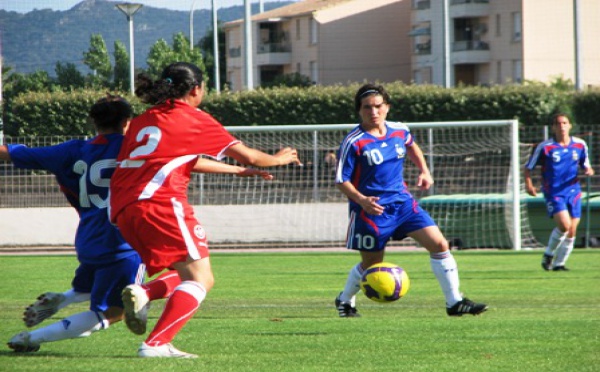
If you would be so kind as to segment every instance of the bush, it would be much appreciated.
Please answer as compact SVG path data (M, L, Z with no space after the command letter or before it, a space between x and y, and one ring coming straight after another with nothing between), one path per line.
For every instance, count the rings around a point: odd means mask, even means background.
M584 124L600 123L600 90L576 93L541 85L477 87L460 87L449 89L431 85L408 85L401 83L384 84L391 96L392 102L389 119L395 121L414 122L518 119L523 126L536 126L548 124L552 115L558 111L573 112L574 121ZM352 84L345 86L326 86L261 88L251 91L207 94L201 107L226 126L320 124L355 123L359 120L353 104L354 95L361 84ZM66 135L93 135L93 128L87 124L87 113L92 104L106 93L101 91L79 90L70 92L30 92L19 95L11 100L10 115L5 112L5 133L14 136ZM135 113L140 113L147 107L136 98L123 94L132 103Z

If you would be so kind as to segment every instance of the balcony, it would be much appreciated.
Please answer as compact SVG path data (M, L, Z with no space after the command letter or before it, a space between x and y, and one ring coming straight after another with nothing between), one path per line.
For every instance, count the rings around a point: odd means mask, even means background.
M262 43L257 46L257 53L256 62L257 66L272 65L285 65L290 64L292 60L291 49L291 44L286 42L277 42L275 43Z
M430 9L431 7L431 1L429 0L413 0L413 9L418 10L423 10Z
M464 40L462 41L456 41L452 43L452 51L457 52L457 51L478 50L489 50L489 45L487 42L471 40Z
M490 50L489 43L483 41L473 40L464 40L460 41L454 41L452 44L452 62L455 64L474 64L489 63L491 58L489 48Z
M484 17L490 15L490 9L489 0L451 0L450 5L450 15L452 18L473 17Z

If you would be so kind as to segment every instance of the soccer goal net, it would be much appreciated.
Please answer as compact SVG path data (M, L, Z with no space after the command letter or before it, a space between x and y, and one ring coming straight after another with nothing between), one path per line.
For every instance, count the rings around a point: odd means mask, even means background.
M207 232L212 247L233 248L320 247L343 247L347 228L347 199L336 187L334 181L336 151L343 138L355 125L308 125L241 127L228 127L229 131L249 146L273 153L285 146L296 147L299 151L303 166L290 165L272 170L276 179L270 181L254 178L236 178L229 175L195 174L190 186L190 201L197 207L197 215ZM420 191L416 186L418 171L407 159L404 176L410 190L438 224L446 237L454 248L502 248L519 250L523 247L540 246L532 234L522 196L524 189L520 175L522 164L527 158L528 147L519 145L517 122L513 120L496 121L407 123L424 153L435 182L430 190ZM419 246L416 242L406 239L400 242L390 242L390 246Z

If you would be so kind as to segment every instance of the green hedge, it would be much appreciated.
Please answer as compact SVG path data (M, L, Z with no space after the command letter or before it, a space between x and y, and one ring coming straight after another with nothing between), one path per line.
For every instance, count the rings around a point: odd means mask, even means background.
M462 87L450 89L427 85L407 85L400 83L384 84L392 98L391 113L387 116L390 120L410 122L510 119L518 119L524 126L535 126L548 124L552 114L558 111L566 111L574 116L574 122L584 124L600 123L600 91L571 92L538 85L526 86ZM303 124L333 124L357 122L358 118L354 110L353 98L359 84L340 86L298 88L275 88L241 92L224 92L220 94L208 94L201 107L227 126ZM106 93L95 91L75 91L50 93L27 93L12 99L10 103L10 112L4 112L4 130L7 135L20 136L74 135L91 135L94 131L87 122L87 113L92 104ZM137 114L146 108L137 98L124 94L130 100Z

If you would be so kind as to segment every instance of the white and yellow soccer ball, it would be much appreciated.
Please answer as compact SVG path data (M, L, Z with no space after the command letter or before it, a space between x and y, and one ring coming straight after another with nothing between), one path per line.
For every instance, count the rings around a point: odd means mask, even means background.
M366 297L374 301L383 303L396 301L404 296L408 291L410 287L410 280L405 270L398 266L391 263L383 262L374 265L364 270L360 283L360 287Z

